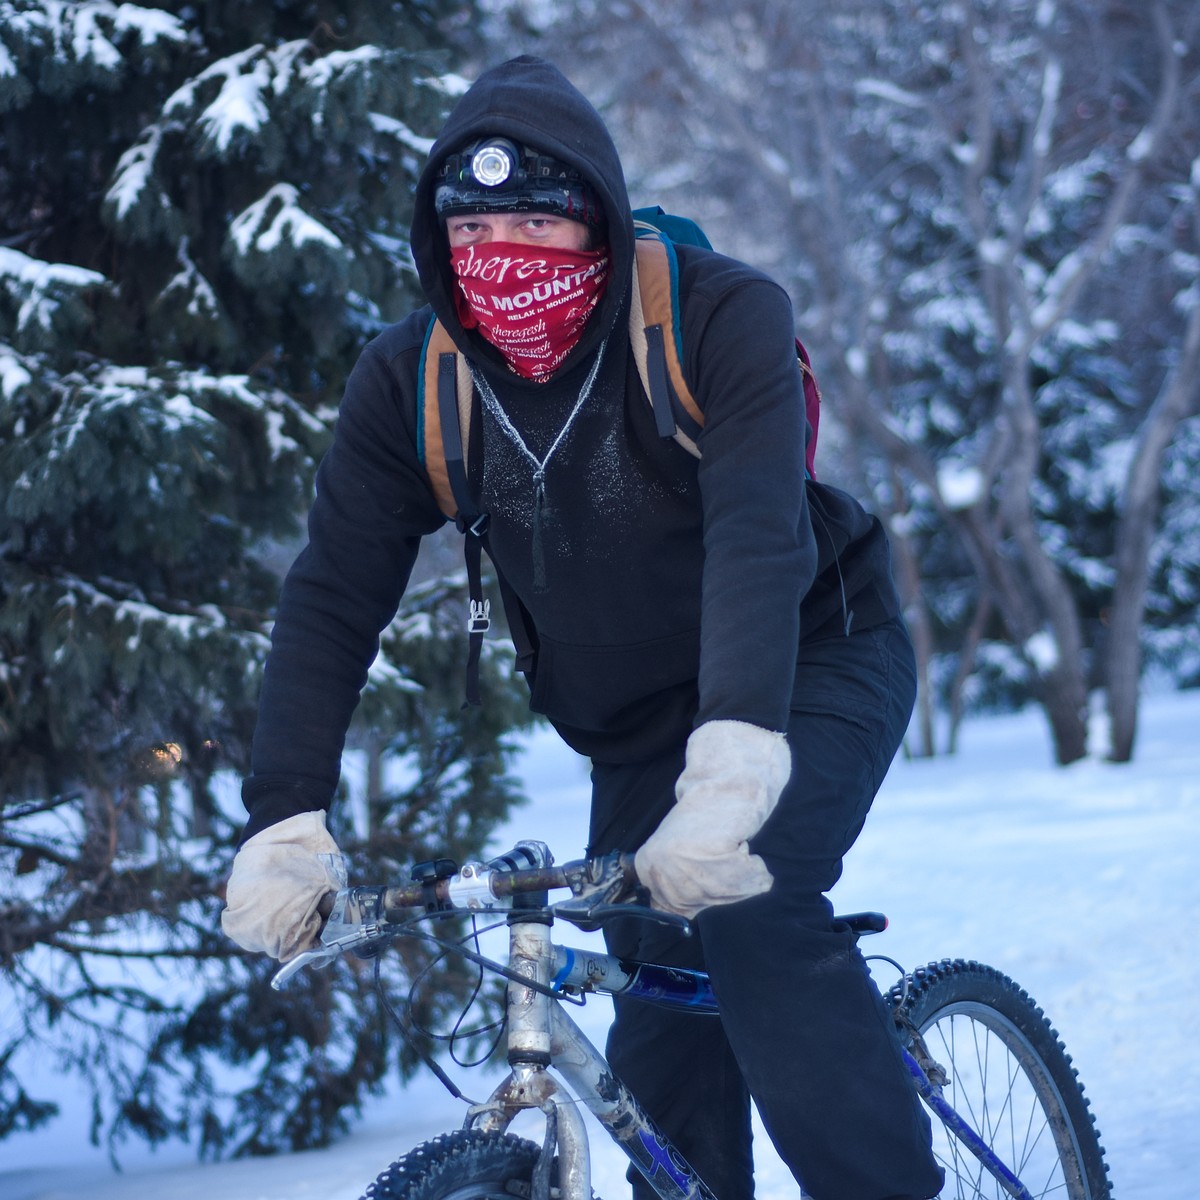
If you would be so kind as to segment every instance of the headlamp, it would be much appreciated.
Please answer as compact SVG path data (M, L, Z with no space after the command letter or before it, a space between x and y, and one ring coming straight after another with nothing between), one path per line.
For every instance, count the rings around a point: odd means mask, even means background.
M544 212L557 214L597 227L604 222L604 209L595 190L578 168L502 136L487 136L446 157L440 169L433 197L435 211L442 220L453 214L485 211L498 212Z
M517 171L520 161L520 152L513 142L503 139L493 139L475 149L470 157L469 169L471 177L480 185L490 188L498 187L510 180Z

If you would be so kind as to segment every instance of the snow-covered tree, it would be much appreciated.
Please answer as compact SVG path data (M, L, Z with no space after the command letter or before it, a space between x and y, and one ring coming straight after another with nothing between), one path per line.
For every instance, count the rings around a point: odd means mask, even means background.
M293 548L347 371L365 340L417 299L406 239L414 177L458 83L446 51L470 30L470 0L161 4L0 1L0 892L0 981L19 990L0 1032L0 1138L46 1116L16 1069L40 1045L86 1075L96 1090L97 1131L167 1137L199 1124L202 1147L259 1150L325 1139L382 1068L388 1049L364 1016L332 1020L333 1006L366 1012L313 983L329 1020L302 1028L298 1006L268 1003L261 966L246 961L218 934L219 893L240 824L236 803L223 803L214 782L243 771L280 567ZM369 863L476 850L513 797L503 732L518 716L502 666L487 662L495 703L485 714L461 713L443 659L465 657L465 637L438 615L463 589L448 583L433 588L385 641L356 734L409 765L396 816L344 831ZM244 1064L240 1100L214 1100L214 1059ZM276 1106L239 1130L228 1104L247 1110L255 1088L275 1090ZM251 1043L270 1032L265 1068Z

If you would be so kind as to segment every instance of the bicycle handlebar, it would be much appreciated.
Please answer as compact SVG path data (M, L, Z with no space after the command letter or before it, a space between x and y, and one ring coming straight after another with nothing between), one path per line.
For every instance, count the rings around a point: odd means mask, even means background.
M497 912L511 908L511 898L563 888L571 890L571 898L546 906L552 914L590 931L611 915L634 912L690 930L686 919L653 909L637 900L639 890L633 855L618 852L555 866L549 848L540 842L522 842L510 852L486 863L466 863L461 867L447 859L413 867L414 882L402 885L349 887L328 895L318 908L326 919L319 949L305 951L285 964L273 977L272 986L278 989L304 966L324 967L345 950L369 955L399 933L413 909L429 913L450 911Z
M467 863L455 872L384 889L381 900L382 915L390 922L401 918L407 909L437 907L461 910L487 910L505 907L503 902L517 896L569 887L575 897L588 896L603 891L610 903L615 893L631 894L637 889L637 876L632 855L617 854L599 858L580 860L558 866L550 865L512 869L502 865ZM570 912L562 914L571 920ZM557 913L562 904L554 906Z

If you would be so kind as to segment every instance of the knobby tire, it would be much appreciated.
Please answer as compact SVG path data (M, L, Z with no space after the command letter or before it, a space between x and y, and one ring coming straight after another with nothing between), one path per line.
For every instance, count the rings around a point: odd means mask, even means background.
M541 1150L535 1143L509 1134L468 1130L461 1130L439 1136L417 1147L388 1167L368 1188L362 1200L526 1200L531 1194L532 1174Z
M1097 1127L1070 1056L1040 1008L1016 983L995 969L972 962L944 960L915 971L887 995L909 1050L922 1062L910 1025L920 1032L930 1056L947 1074L942 1093L951 1106L968 1121L1038 1200L1111 1200L1111 1190ZM934 1150L947 1175L942 1200L1007 1200L1008 1192L935 1117Z

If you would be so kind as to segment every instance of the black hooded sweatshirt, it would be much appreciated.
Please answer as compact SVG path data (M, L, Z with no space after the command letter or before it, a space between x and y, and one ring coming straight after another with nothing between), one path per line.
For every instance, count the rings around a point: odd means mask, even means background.
M285 580L272 640L244 800L251 815L244 837L298 812L328 807L338 780L345 732L385 626L393 619L423 536L444 524L423 466L417 386L423 340L435 313L500 404L500 415L484 404L474 425L473 486L489 516L492 556L531 617L537 646L530 701L577 751L603 762L638 762L683 744L694 725L729 718L782 731L790 708L820 703L820 696L792 696L798 645L877 624L899 611L882 527L845 493L805 480L806 417L790 303L778 284L744 264L699 248L679 247L684 373L705 417L699 461L658 433L629 348L627 330L634 236L629 200L617 151L598 113L552 64L524 56L485 72L455 106L418 185L411 248L429 304L367 344L348 381L332 445L319 469L307 544ZM532 382L510 372L498 351L457 319L448 244L432 205L437 169L448 155L489 134L528 144L581 170L603 202L611 264L608 286L579 343L548 382ZM544 501L535 517L534 459L544 463Z

